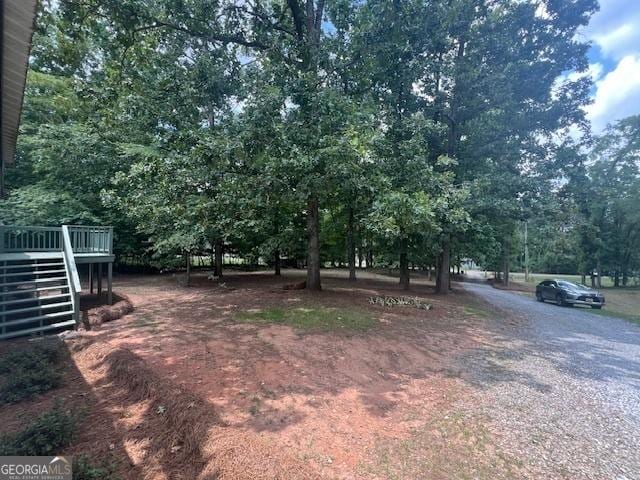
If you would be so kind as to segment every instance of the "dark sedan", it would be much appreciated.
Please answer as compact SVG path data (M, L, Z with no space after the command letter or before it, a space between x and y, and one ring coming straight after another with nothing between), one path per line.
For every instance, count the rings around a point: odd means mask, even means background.
M543 302L547 300L553 301L562 306L583 305L589 306L594 309L601 309L605 302L605 297L597 291L583 285L561 280L545 280L536 286L536 297L538 301Z

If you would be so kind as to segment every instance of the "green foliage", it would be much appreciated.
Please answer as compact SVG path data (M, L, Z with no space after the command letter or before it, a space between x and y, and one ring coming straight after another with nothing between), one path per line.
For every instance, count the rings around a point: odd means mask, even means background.
M62 353L62 346L56 342L49 342L45 343L35 343L26 345L21 348L16 348L4 354L0 360L0 374L5 374L18 369L33 369L44 362L47 363L56 363L61 359Z
M53 455L59 453L61 449L69 445L72 439L78 423L78 416L69 411L63 410L60 404L56 404L53 409L43 414L23 430L13 434L6 434L0 437L0 455L43 456Z
M0 388L0 402L7 403L15 403L55 388L60 384L62 376L58 365L62 355L62 347L58 344L37 344L28 346L19 350L14 350L4 355L0 362L0 373L4 378Z
M286 325L305 330L363 332L368 330L375 326L377 320L367 313L353 309L318 307L301 307L288 309L278 308L270 308L257 311L241 312L235 316L239 320L257 323L273 323Z
M572 155L572 147L557 141L575 124L586 130L583 108L589 97L589 79L573 80L566 71L585 71L587 45L576 40L576 32L597 8L596 0L523 2L507 1L489 5L475 0L387 0L307 2L261 2L239 6L230 0L183 1L105 0L96 5L65 0L41 3L27 87L17 168L8 172L10 194L0 210L0 223L113 223L117 253L152 256L159 264L184 253L205 254L222 241L227 250L272 264L277 257L354 263L355 251L375 251L375 263L399 263L408 281L408 264L440 265L450 250L454 262L469 257L495 266L517 248L519 222L539 217L552 182L563 169L553 163ZM586 213L576 200L584 222L576 225L584 251L596 249L601 262L623 263L626 254L611 246L630 233L597 223L599 218L618 218L629 213L628 198ZM599 145L596 155L609 155L617 144L614 140ZM547 262L564 269L572 260L558 257ZM593 253L584 253L578 261L586 268ZM593 175L576 167L575 178ZM629 123L615 139L634 130Z
M569 158L565 170L569 180L564 190L575 220L568 224L567 233L577 247L576 261L582 274L588 274L593 271L610 275L614 280L615 285L626 284L631 276L636 275L640 269L640 214L637 207L640 203L640 116L632 116L609 126L603 133L595 138L595 144L588 158L577 154Z
M121 478L116 474L114 464L105 459L96 465L88 456L85 455L73 456L73 480L118 480Z
M373 232L383 238L394 240L419 235L425 235L438 228L434 220L433 201L423 192L417 192L410 194L399 192L392 192L374 202L368 224Z
M41 183L36 183L13 190L10 197L3 203L3 207L0 211L0 224L17 225L27 225L58 226L62 224L77 224L92 225L101 222L78 198L68 191L50 187Z

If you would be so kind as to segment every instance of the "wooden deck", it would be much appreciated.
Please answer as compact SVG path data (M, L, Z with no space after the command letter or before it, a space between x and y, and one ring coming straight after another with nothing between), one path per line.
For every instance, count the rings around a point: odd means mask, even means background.
M96 279L98 295L102 294L103 266L106 263L107 283L107 303L112 304L112 281L114 256L113 251L113 228L103 226L76 226L64 225L60 227L14 226L0 225L0 339L52 331L77 325L80 319L79 302L81 291L77 265L84 264L88 267L89 289L92 294ZM51 289L58 290L57 303L47 303L55 297L48 296Z

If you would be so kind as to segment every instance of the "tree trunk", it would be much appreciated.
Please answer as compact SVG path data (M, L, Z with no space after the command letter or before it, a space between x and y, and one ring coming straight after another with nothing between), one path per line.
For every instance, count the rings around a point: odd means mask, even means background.
M618 270L616 269L614 272L614 287L619 287L620 285L620 275Z
M529 222L525 221L524 226L524 264L525 282L529 282L529 259L528 236L528 223ZM584 279L583 282L584 284Z
M400 285L403 290L408 290L410 282L410 275L408 267L407 239L402 239L400 243L400 255L399 259L400 277Z
M191 267L191 257L190 252L186 252L185 254L186 266L186 285L188 286L190 285Z
M319 233L319 208L317 199L313 196L309 198L307 206L307 232L308 244L307 267L307 275L306 288L310 290L321 290L320 269L320 256Z
M369 269L373 267L373 252L371 248L369 247L368 251L367 249L366 260L366 268Z
M449 293L450 281L450 276L449 272L450 266L450 239L446 238L443 245L442 251L439 256L436 275L436 293L447 294Z
M358 268L362 269L363 261L363 253L362 249L363 247L361 243L358 249Z
M503 246L503 283L505 286L509 286L509 282L510 278L509 279L510 261L510 243L508 239L505 239Z
M213 240L210 240L211 244L210 265L214 275L216 275L215 258L215 240L211 239Z
M279 247L274 250L274 272L275 276L281 276L281 264L280 251ZM277 212L273 219L274 233L274 238L279 238L280 231L279 218Z
M275 272L274 272L276 276L280 276L281 274L281 262L280 253L279 249L276 249L274 253L274 268Z
M223 277L223 249L224 247L222 238L218 238L215 242L215 275L219 277Z
M5 168L4 163L1 158L0 161L0 200L4 200L6 191L5 190Z
M349 280L356 280L356 253L354 229L354 215L353 208L349 206L348 217L347 246L348 254Z
M299 105L303 129L307 131L308 137L305 141L304 148L313 150L320 148L320 139L316 136L317 128L317 106L311 99L318 90L320 83L318 77L318 65L325 0L321 0L316 3L312 0L307 0L303 7L299 1L289 0L287 3L291 12L298 45L299 72L303 81L305 93L297 95L295 99ZM320 264L319 217L319 202L316 191L312 190L308 192L307 205L307 268L306 289L314 291L321 290ZM315 169L310 174L325 174Z
M460 129L458 123L458 109L461 103L458 89L454 87L449 109L449 114L445 116L447 127L447 137L446 152L448 157L454 159L457 157L457 149L460 138ZM450 275L449 271L450 263L451 237L447 235L444 240L437 267L436 278L436 293L448 294L450 287ZM456 55L456 66L463 61L465 50L465 42L462 38L458 38L458 47ZM458 79L454 77L454 85L458 84Z
M602 276L600 259L599 261L598 259L597 266L597 271L596 282L597 288L601 288L602 287L601 280Z

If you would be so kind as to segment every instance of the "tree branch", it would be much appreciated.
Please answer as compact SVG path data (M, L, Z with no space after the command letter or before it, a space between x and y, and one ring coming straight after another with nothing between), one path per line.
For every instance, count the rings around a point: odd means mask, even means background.
M318 0L318 4L316 12L314 25L315 31L315 41L319 43L322 24L322 20L324 9L325 4L325 0Z
M294 27L299 40L302 41L304 38L304 20L300 5L297 0L287 0L288 5L291 10L293 18L294 23Z
M313 34L314 25L315 17L314 4L314 0L306 0L306 7L305 5L306 13L306 30L309 38L313 38L312 34Z
M192 36L215 42L220 42L224 44L234 44L261 50L268 50L269 46L261 42L254 40L250 40L241 35L220 34L210 33L205 33L193 30L186 27L159 20L155 20L153 24L139 27L133 30L133 33L158 28L167 28L182 32Z

